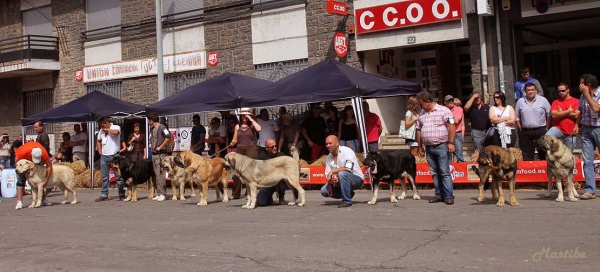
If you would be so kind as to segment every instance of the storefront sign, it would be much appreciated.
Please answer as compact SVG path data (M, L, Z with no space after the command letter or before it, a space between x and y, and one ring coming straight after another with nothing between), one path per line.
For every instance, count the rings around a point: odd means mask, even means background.
M337 56L342 58L346 56L348 51L348 40L344 33L338 32L337 32L334 37L334 46Z
M208 62L209 66L213 67L217 65L219 61L218 56L219 55L215 52L213 51L208 54Z
M107 64L83 67L83 79L84 83L135 77L148 76L157 74L157 62L156 58L141 59ZM206 56L205 51L197 51L195 52L185 53L174 55L168 55L163 57L164 73L170 73L193 70L206 69Z
M409 0L396 3L365 8L355 10L355 17L357 21L356 33L360 34L409 27L420 25L444 22L462 19L462 13L461 0Z
M559 13L572 11L592 9L593 8L600 8L600 1L596 0L548 0L544 1L534 0L521 0L521 16L526 17L543 15Z
M83 79L83 70L81 69L77 69L75 73L75 77L76 81L81 82Z
M327 3L327 13L330 14L344 15L344 16L348 14L348 9L346 4L344 3L328 0Z

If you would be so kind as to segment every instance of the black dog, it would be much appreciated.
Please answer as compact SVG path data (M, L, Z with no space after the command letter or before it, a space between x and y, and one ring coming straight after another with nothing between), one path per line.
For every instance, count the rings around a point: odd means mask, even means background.
M137 202L137 185L146 183L150 179L150 196L147 198L151 199L154 197L156 180L156 176L154 171L152 159L145 159L134 162L127 158L121 157L115 157L112 162L112 167L116 169L118 175L122 177L128 189L127 192L127 198L123 201L128 201Z
M370 152L365 159L364 164L369 167L370 172L373 195L372 199L367 203L372 205L377 203L378 190L380 182L385 182L389 184L390 190L390 201L393 203L397 203L394 191L394 180L399 179L402 186L402 193L397 199L404 199L406 196L406 187L405 178L408 178L412 186L413 192L413 199L418 200L420 199L415 183L416 173L416 158L407 150L398 150L389 153L375 152Z

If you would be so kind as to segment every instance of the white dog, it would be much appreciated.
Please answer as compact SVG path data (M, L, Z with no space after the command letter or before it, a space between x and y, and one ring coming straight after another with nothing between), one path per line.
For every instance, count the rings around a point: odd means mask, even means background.
M42 184L45 178L46 172L46 167L38 165L29 160L23 159L17 162L16 167L16 172L19 174L25 174L30 185L32 189L32 203L28 208L36 208L41 206L42 202L42 198L44 191ZM70 204L74 204L78 203L76 193L74 189L75 182L74 181L75 177L73 169L67 166L61 165L53 165L53 172L48 181L46 188L58 187L62 192L63 190L64 198L62 204L66 203L70 192L73 194L73 200Z

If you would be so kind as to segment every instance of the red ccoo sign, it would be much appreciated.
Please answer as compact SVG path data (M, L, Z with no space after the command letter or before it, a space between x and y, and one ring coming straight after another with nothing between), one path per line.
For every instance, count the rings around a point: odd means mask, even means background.
M213 67L217 65L219 61L218 58L218 56L216 52L213 51L208 54L208 61L209 66Z
M342 58L346 56L348 51L348 40L344 33L338 32L337 32L334 37L334 48L337 55Z
M77 69L75 73L75 77L76 81L81 82L83 79L83 70L81 69Z
M356 24L356 30L357 34L361 34L386 30L402 28L420 25L436 23L462 19L462 13L461 0L409 0L385 5L369 7L355 10Z
M345 15L343 16L348 15L348 9L347 4L330 0L328 0L327 3L327 13L330 14Z

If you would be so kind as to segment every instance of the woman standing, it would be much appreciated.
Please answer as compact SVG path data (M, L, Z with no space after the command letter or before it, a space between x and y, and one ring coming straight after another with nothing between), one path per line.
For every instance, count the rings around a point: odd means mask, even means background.
M8 134L5 133L1 135L0 146L0 165L2 165L6 168L10 168L10 163L11 145L10 143Z
M340 120L338 111L336 107L335 106L331 106L326 109L330 118L326 120L327 126L327 131L328 135L338 135L339 126Z
M516 122L516 114L514 108L511 106L506 104L506 96L500 91L496 91L494 94L494 99L495 105L489 110L489 119L495 129L491 142L485 144L487 145L492 145L501 146L507 148L514 147L516 143L516 130L515 126Z
M256 159L258 155L257 139L256 134L262 130L261 126L253 120L251 110L248 108L242 108L239 113L240 117L240 124L235 126L233 138L230 143L233 146L237 145L237 153L244 155L252 159ZM241 194L241 182L238 176L233 176L232 199L239 199Z
M146 139L145 135L141 133L141 127L139 123L134 123L133 127L134 131L129 137L127 142L127 146L134 145L130 152L130 158L133 162L147 158L146 157Z
M410 96L408 100L407 111L405 117L405 130L408 130L415 126L418 119L419 113L421 110L420 105L418 101L415 96ZM416 139L406 139L406 142L410 148L411 153L416 157L418 154L418 144Z
M349 105L344 108L343 114L343 118L339 120L338 137L340 140L340 145L345 146L351 148L356 153L358 149L358 138L359 132L352 106Z

